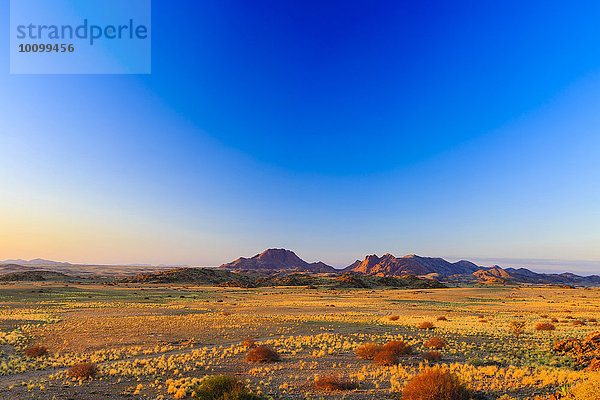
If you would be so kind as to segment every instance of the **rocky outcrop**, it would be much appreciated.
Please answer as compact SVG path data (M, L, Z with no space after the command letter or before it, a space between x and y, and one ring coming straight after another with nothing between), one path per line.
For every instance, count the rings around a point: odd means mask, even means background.
M358 260L346 268L345 271L358 273L366 275L385 276L423 275L434 274L438 274L442 276L450 276L460 274L470 274L482 268L472 263L464 260L455 263L451 263L441 258L422 257L417 255L409 255L398 258L388 253L381 257L374 255L367 255L363 261Z
M555 344L553 350L556 352L560 352L572 356L578 365L585 368L585 370L594 370L600 371L600 332L595 332L590 334L582 340L573 338L560 341Z

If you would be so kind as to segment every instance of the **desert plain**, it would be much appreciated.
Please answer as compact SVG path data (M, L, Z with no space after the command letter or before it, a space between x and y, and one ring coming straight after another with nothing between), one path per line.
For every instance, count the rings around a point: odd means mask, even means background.
M50 282L4 282L0 287L0 399L181 399L197 397L195 391L207 377L223 375L237 379L257 399L400 399L406 384L421 372L432 367L450 372L464 384L473 399L583 399L598 374L589 367L590 356L557 349L557 343L572 338L584 342L599 330L600 288L579 288L537 285L499 286L466 285L446 288L412 289L383 288L363 289L310 286L282 286L251 288L185 284ZM367 353L389 342L400 342L408 349L383 359ZM270 359L247 361L250 350L264 345L276 353L277 362ZM74 376L70 367L82 363L95 366L90 376ZM32 348L42 348L44 354L28 356Z

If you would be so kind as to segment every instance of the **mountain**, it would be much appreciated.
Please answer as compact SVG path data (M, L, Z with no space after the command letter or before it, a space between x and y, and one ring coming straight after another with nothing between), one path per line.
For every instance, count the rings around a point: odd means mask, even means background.
M241 257L232 262L221 265L218 269L241 270L263 270L267 271L290 270L307 271L321 273L333 273L338 271L334 268L322 262L309 263L301 259L292 251L284 249L269 249L250 258Z
M551 274L543 273L536 273L524 268L514 269L513 267L504 269L511 277L515 281L524 283L545 284L575 285L594 286L600 286L600 276L596 275L585 276L581 276L570 273Z
M9 260L0 261L0 264L15 264L23 266L66 266L72 264L65 262L60 262L42 259L41 258L37 258L28 261L23 259L19 259Z
M477 279L480 283L487 284L514 284L517 279L507 272L507 271L496 265L488 269L482 269L475 272L473 274Z
M363 261L358 260L343 270L349 272L354 272L366 275L387 276L420 275L437 274L444 276L471 274L482 268L468 261L463 260L453 263L451 263L441 258L422 257L415 255L409 255L399 258L395 257L388 253L381 257L374 255L367 255Z

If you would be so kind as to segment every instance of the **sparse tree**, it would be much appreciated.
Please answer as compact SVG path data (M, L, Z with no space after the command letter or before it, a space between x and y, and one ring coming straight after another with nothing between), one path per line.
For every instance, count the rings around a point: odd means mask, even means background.
M513 320L509 325L509 330L515 338L518 346L520 337L525 331L525 328L526 322L521 320Z

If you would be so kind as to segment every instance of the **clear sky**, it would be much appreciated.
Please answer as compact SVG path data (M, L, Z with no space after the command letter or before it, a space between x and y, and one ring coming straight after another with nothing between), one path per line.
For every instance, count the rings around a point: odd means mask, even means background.
M370 253L410 254L484 260L484 266L503 259L503 266L542 265L585 272L600 272L600 132L600 1L528 1L298 1L152 0L152 75L9 75L8 36L2 35L0 90L0 259L40 257L74 262L215 265L271 247L289 248L308 261L320 260L342 267ZM0 0L1 25L8 25L8 0Z

